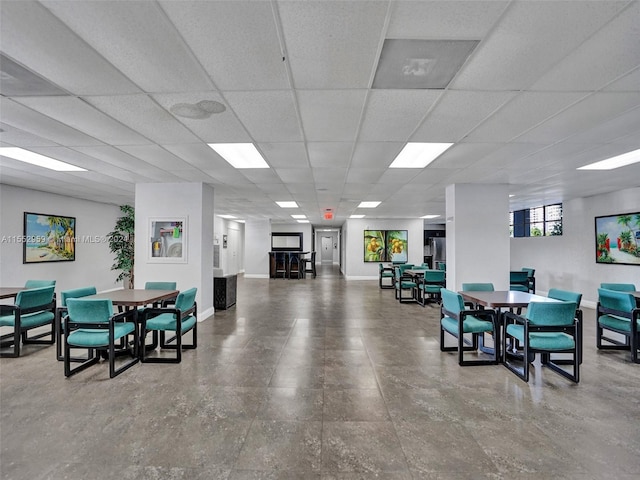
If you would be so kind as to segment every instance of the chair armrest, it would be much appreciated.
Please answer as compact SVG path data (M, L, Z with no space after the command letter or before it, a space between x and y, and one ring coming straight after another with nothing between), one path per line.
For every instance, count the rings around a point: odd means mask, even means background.
M16 311L20 309L21 308L16 305L0 305L0 315L9 315Z
M513 323L518 323L524 325L529 321L527 319L519 315L515 314L511 312L504 312L503 315L505 319L505 327L508 321L509 320L513 320Z

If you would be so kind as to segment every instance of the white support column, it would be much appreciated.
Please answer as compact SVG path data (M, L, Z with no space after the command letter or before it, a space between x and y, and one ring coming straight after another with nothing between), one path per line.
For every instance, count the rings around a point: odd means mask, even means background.
M135 259L135 288L143 288L146 281L176 281L178 290L185 290L192 287L198 287L197 301L199 319L201 320L213 314L213 242L214 191L211 186L202 183L136 184L135 203L135 232L136 236ZM186 252L184 261L153 258L151 252L152 233L150 229L152 219L186 218L183 236L184 242L183 248Z
M247 220L245 224L245 278L269 278L269 252L271 249L271 225L270 220Z
M462 283L475 282L492 282L496 290L509 290L510 254L508 185L454 184L446 187L446 238L447 260L447 288L456 291L461 290Z

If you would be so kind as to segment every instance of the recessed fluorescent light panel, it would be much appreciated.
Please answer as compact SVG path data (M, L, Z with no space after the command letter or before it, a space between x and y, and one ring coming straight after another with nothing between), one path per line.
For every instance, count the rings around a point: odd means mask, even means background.
M20 161L45 168L57 171L88 171L85 169L60 161L17 147L0 147L0 155Z
M296 219L305 219L307 218L306 215L302 214L295 214L290 216L293 218Z
M297 220L298 223L310 223L310 221L308 220Z
M450 143L425 143L411 142L406 144L402 150L388 168L423 168L432 162L454 144Z
M618 168L635 163L640 162L640 149L630 152L584 166L578 168L578 170L609 170Z
M251 143L220 143L216 144L212 143L208 145L234 167L238 169L257 168L269 168L269 166L253 144Z
M235 219L236 217L232 215L224 214L220 215L217 216L224 219Z
M364 201L360 203L357 208L375 208L382 202L378 201Z
M365 217L365 215L355 214L353 215L352 215L348 218L355 219L360 219Z
M426 219L431 219L439 217L441 215L431 214L429 215L425 215L419 218Z
M276 201L275 203L279 205L282 208L298 208L298 206L296 202L294 201Z

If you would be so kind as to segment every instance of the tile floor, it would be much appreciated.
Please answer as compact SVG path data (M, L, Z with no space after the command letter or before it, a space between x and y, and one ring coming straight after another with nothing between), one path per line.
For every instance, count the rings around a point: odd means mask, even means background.
M328 266L314 280L239 279L237 305L199 324L198 350L186 351L180 365L139 364L110 381L107 364L99 364L67 380L53 347L27 346L21 358L0 360L0 470L2 479L186 479L482 479L637 479L640 463L640 365L631 364L626 353L596 353L593 310L585 310L585 353L580 385L574 385L554 373L536 368L528 385L501 366L458 367L455 354L439 352L437 307L397 303L391 290L380 290L376 281L345 281Z

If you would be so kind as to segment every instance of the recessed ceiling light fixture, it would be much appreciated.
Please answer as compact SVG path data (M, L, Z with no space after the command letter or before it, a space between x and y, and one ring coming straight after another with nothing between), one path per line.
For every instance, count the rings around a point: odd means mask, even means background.
M294 201L276 201L275 203L279 205L282 208L298 208L298 206L296 202Z
M388 168L423 168L432 162L454 144L450 143L427 143L411 142L406 144L402 150Z
M87 171L86 169L79 167L57 160L17 147L0 147L0 155L41 167L57 171Z
M260 153L252 143L211 143L207 145L215 151L234 167L238 169L255 168L270 168Z
M378 201L364 201L360 203L357 208L375 208L382 202Z
M360 219L365 217L365 215L357 214L353 214L352 216L351 214L349 218L354 219Z
M626 153L587 165L577 168L579 170L609 170L618 168L635 163L640 162L640 149L632 151Z
M298 223L310 223L310 221L308 220L297 220Z
M307 218L306 215L302 214L295 214L290 216L293 218L296 219L305 219Z
M232 215L224 214L220 214L222 215L218 215L218 217L226 219L235 219L236 217Z
M431 219L439 217L441 215L433 214L429 214L421 217L419 218L426 219Z

